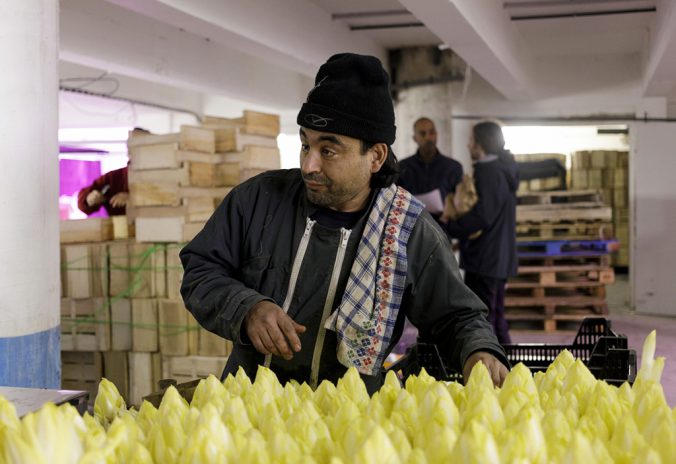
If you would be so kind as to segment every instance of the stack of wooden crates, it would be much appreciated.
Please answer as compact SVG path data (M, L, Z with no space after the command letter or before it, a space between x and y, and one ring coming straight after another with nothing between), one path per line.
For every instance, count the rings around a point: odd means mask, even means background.
M598 151L580 151L573 154L572 159L572 169L570 179L572 189L598 189L602 191L605 204L612 208L613 214L613 230L614 236L620 243L620 250L612 256L612 265L624 267L629 266L629 210L628 179L628 166L629 160L627 151Z
M518 193L557 190L564 189L566 186L558 175L553 177L541 178L537 179L523 180L519 183ZM519 154L515 155L516 162L531 162L549 160L553 159L559 161L565 168L567 155L559 153L532 153L530 154Z
M157 389L157 380L170 377L180 382L221 372L231 349L231 343L201 328L184 306L179 290L182 278L182 268L179 258L180 249L199 232L225 195L236 185L261 172L280 167L280 155L275 141L279 131L279 116L245 111L243 117L234 119L207 117L201 126L183 126L179 134L155 135L131 135L129 141L130 164L128 173L130 192L127 221L135 226L136 238L114 239L111 218L101 218L62 222L62 385L68 389L88 389L93 400L100 377L104 376L114 381L129 404L139 405L142 397Z

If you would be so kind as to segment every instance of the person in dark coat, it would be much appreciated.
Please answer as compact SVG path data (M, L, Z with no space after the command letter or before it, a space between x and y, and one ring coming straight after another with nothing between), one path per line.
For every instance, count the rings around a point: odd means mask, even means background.
M259 365L269 366L281 382L296 380L316 388L324 379L335 383L351 366L357 369L369 392L374 393L384 382L383 363L400 337L406 316L416 325L425 339L440 346L445 361L467 377L477 362L484 362L497 386L506 377L508 361L485 316L486 306L463 284L443 231L411 194L395 185L398 164L390 146L395 139L394 111L389 88L389 77L376 57L346 53L332 56L319 70L315 83L297 117L301 137L300 169L270 171L256 176L231 190L204 227L179 254L185 271L180 290L187 308L205 329L233 341L234 346L222 375L235 374L240 367L252 378Z
M434 122L426 117L420 117L414 124L414 139L419 149L411 156L400 161L400 175L397 183L415 196L423 194L434 194L438 196L442 205L447 195L455 192L455 188L461 181L463 177L463 169L461 164L457 161L440 153L437 147L437 134ZM441 211L427 209L437 221L441 215Z
M512 154L504 149L504 138L500 126L493 122L487 121L476 124L473 128L468 147L474 164L474 180L479 201L470 212L454 221L449 221L444 228L452 236L460 239L460 265L465 271L465 282L482 300L489 308L488 318L492 325L498 338L502 344L511 343L507 324L504 314L504 292L507 278L517 273L516 240L516 193L519 183L518 166Z

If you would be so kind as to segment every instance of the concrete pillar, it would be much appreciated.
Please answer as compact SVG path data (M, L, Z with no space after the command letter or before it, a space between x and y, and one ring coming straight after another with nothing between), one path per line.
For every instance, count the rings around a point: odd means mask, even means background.
M2 111L0 118L0 218L0 372L0 385L58 388L60 384L59 305L60 289L59 260L58 175L58 0L23 0L0 2L0 65L4 71L0 76Z
M398 101L395 106L395 113L397 129L397 138L393 148L399 159L403 159L415 153L417 146L413 139L413 124L419 118L424 116L430 118L435 124L438 135L437 145L440 151L447 156L455 157L452 152L452 118L452 110L453 96L451 83L440 83L431 85L424 85L400 91Z

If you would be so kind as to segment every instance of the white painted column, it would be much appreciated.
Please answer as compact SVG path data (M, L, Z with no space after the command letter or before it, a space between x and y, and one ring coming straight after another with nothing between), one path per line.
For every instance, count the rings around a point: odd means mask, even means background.
M632 289L632 305L638 313L676 316L676 275L674 266L676 262L676 157L673 153L676 149L676 123L642 123L638 122L630 125L630 135L632 142L632 149L630 155L630 236L631 244L630 269Z
M0 119L0 222L0 385L58 388L60 383L59 325L60 309L58 186L58 0L23 0L0 2L0 86L2 112Z
M414 87L400 91L398 101L395 108L397 131L397 138L393 147L394 152L400 160L410 156L416 152L417 146L413 139L413 124L420 117L429 117L435 124L438 134L437 147L445 155L453 158L457 158L452 152L452 106L453 100L452 83Z

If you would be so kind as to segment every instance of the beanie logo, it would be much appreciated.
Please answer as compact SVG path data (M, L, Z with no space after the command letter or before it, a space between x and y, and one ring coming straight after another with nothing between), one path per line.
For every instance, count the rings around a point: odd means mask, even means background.
M308 93L307 97L306 98L306 102L309 102L310 97L315 90L319 87L320 87L323 82L330 76L327 75L319 81Z
M328 118L324 117L314 114L306 114L304 117L305 122L313 126L322 128L327 126L329 122L333 120L332 118Z

